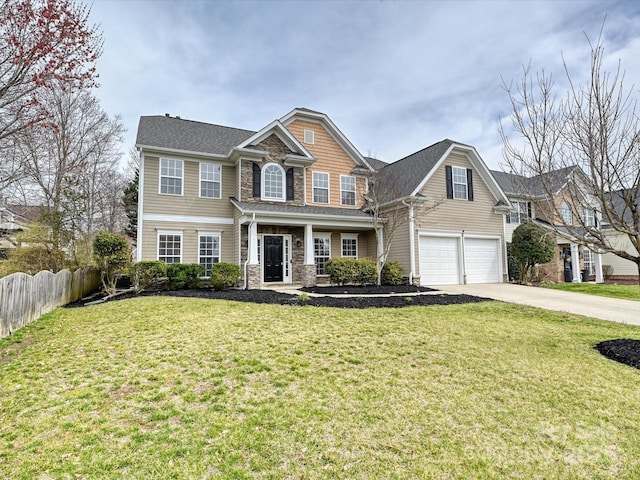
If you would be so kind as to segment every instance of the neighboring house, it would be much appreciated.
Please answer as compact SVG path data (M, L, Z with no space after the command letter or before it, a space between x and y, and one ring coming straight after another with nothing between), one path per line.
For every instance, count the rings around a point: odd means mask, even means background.
M633 262L612 253L607 253L603 255L603 264L608 267L610 274L615 278L638 278L638 266ZM612 248L629 252L633 256L638 256L638 247L633 245L628 235L613 230L609 224L603 221L602 227L603 231L607 233L607 238ZM627 210L624 212L624 203L621 198L621 191L617 191L609 194L608 199L618 212L624 216L625 223L629 225L633 224L631 212ZM640 197L636 203L640 205Z
M512 211L505 215L505 242L510 243L515 229L523 222L533 220L555 232L556 254L553 261L539 267L539 277L556 282L582 282L584 270L598 282L603 282L602 255L576 238L576 232L583 238L584 228L599 228L599 220L596 208L586 208L574 205L568 192L570 182L579 182L582 171L577 167L568 167L544 174L544 178L537 176L530 177L497 171L491 172L508 196L512 206ZM581 222L576 218L578 214L582 216Z
M40 218L43 206L8 204L5 199L0 199L0 259L7 258L9 249L16 247L16 235L28 227L28 224L36 221Z
M299 108L255 132L164 116L145 116L140 119L136 145L140 153L140 182L137 260L161 260L167 263L201 263L209 273L212 264L222 261L241 265L245 283L250 289L277 283L313 285L327 281L326 262L333 257L375 258L379 251L371 215L363 208L369 178L378 168L386 178L396 176L403 192L390 202L444 198L438 208L423 217L408 218L411 209L408 205L406 234L395 237L390 260L398 260L413 282L424 284L503 281L506 270L502 217L508 209L506 197L473 147L446 140L390 165L362 156L325 113Z

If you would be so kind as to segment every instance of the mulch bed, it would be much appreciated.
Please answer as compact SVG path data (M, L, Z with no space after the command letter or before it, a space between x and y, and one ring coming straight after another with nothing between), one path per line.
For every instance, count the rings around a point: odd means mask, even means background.
M610 359L630 366L635 368L640 369L640 340L630 339L615 339L598 343L595 347L602 355Z
M300 296L281 293L270 290L234 290L218 291L206 288L155 292L143 292L139 294L127 292L104 300L112 301L141 296L168 296L213 299L219 299L267 304L274 304L302 306L306 305L342 308L376 308L389 307L394 308L418 305L442 305L463 304L487 301L491 299L467 295L450 295L446 294L414 295L418 290L405 291L406 295L378 297L366 296L362 290L351 290L350 297L310 297L302 299ZM88 302L84 299L66 305L67 308L82 307ZM340 287L340 293L344 295L345 287ZM393 290L399 294L397 287ZM323 289L328 287L318 287ZM380 293L377 289L376 293Z
M300 288L300 291L313 293L330 295L341 294L357 295L378 294L395 294L432 292L437 290L431 288L411 285L396 285L398 286L386 285L355 286L349 285L345 286L327 285L319 285L317 286Z

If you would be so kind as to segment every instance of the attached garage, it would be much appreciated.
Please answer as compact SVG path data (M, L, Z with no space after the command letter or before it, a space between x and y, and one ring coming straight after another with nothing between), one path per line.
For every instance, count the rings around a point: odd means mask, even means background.
M435 285L456 284L460 284L459 267L459 239L455 237L419 236L419 252L421 279L422 285Z
M461 236L451 237L420 235L419 240L419 256L420 278L422 285L435 285L458 284L463 283L463 272L466 272L466 283L487 283L502 282L500 271L500 240L493 238L482 238L464 237L464 254L461 259Z

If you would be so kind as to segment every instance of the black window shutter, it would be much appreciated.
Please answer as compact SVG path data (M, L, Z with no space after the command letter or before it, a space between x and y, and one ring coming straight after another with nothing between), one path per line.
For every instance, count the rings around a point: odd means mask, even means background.
M261 194L261 168L257 163L253 163L253 197L260 198Z
M596 210L593 211L594 217L594 227L598 228L599 227L598 223L597 212Z
M511 223L511 215L512 214L508 213L506 215L506 223Z
M450 166L445 166L446 180L446 190L448 200L453 198L453 192L452 171L452 167Z
M289 200L294 200L294 171L293 166L286 171L286 199Z
M474 200L473 189L473 176L472 171L471 169L467 169L467 178L468 194L468 198L469 202Z
M528 218L532 218L532 209L531 202L527 202L527 212Z

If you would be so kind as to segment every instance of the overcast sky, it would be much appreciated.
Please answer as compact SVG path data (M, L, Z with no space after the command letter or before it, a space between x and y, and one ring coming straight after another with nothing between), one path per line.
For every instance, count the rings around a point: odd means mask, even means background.
M502 160L502 143L498 131L500 118L509 114L509 102L500 82L520 79L524 63L556 73L557 84L562 85L562 54L577 77L587 74L589 50L585 35L596 40L606 14L605 47L611 66L620 59L627 72L627 85L640 87L640 2L634 1L511 1L479 2L391 1L259 1L224 2L220 1L120 1L94 0L90 19L104 30L104 53L98 64L101 86L96 93L107 113L121 115L128 132L123 151L134 145L139 116L170 114L189 119L256 131L298 106L325 112L361 153L392 162L445 138L473 145L491 168L498 168Z

